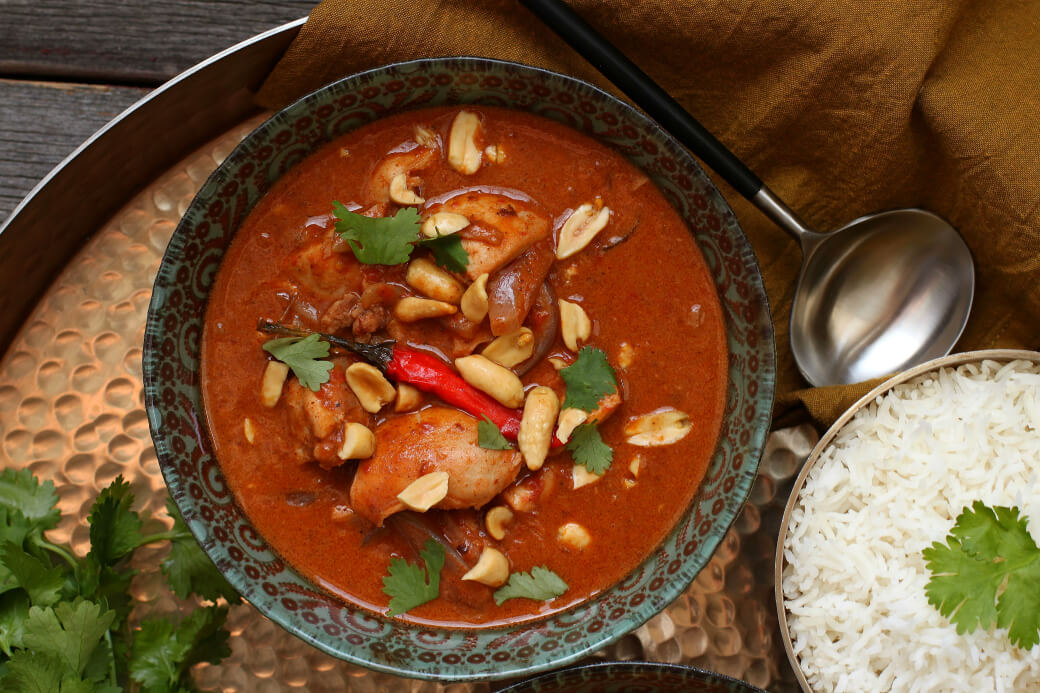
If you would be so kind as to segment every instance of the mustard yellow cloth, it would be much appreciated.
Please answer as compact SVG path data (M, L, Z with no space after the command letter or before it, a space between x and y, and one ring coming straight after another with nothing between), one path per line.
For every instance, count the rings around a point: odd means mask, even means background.
M1040 2L1030 0L571 0L571 5L633 59L726 144L814 228L831 230L866 212L918 205L948 218L966 237L977 264L977 290L971 319L956 351L997 347L1039 348L1040 338ZM566 72L606 87L605 80L516 2L505 0L326 0L319 5L257 96L262 106L279 107L312 90L351 73L385 63L426 56L473 55L513 60ZM799 247L713 174L749 237L761 266L774 315L779 361L777 423L798 419L802 403L817 423L826 425L869 387L865 385L809 389L795 369L788 344L789 309L800 261Z

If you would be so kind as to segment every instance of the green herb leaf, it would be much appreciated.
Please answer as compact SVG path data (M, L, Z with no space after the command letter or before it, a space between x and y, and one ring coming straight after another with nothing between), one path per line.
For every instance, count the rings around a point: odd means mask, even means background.
M39 606L49 606L58 601L65 583L65 576L61 567L49 567L43 561L25 552L21 547L9 542L0 545L0 564L8 570L15 583L27 592L33 604Z
M50 657L61 663L65 670L78 676L82 675L89 669L104 672L108 667L96 665L95 652L101 646L103 659L108 647L102 641L113 621L116 614L91 601L78 599L72 603L62 602L52 608L31 607L23 638L26 647L36 653Z
M142 524L139 514L131 509L134 498L129 485L120 474L107 488L100 492L89 514L91 551L101 565L111 565L131 552L140 545L142 537L140 532Z
M14 509L4 507L0 507L0 542L9 541L17 545L21 546L33 527L32 523L21 513Z
M926 587L927 600L956 625L958 633L970 632L980 626L1008 628L1011 642L1022 649L1030 649L1040 641L1040 549L1028 532L1026 518L1020 516L1018 508L998 506L991 509L981 501L975 501L971 509L964 508L944 544L935 542L922 553L932 576Z
M389 570L389 575L383 578L383 592L390 597L388 616L395 616L435 599L439 594L440 573L446 557L446 552L443 546L430 538L425 543L420 555L425 565L425 570L417 564L411 564L400 558L391 559Z
M14 590L0 596L0 647L5 655L11 656L13 648L23 647L24 629L28 616L30 605L28 594L22 590Z
M338 220L335 224L336 232L348 242L357 260L365 264L397 265L406 262L409 258L419 237L420 219L418 212L413 208L401 208L393 217L377 218L369 217L349 211L340 202L333 202L334 213Z
M494 593L495 604L500 605L509 599L524 598L540 601L550 600L564 594L568 588L567 584L554 572L543 566L536 566L528 573L511 573L508 582Z
M176 536L171 540L171 550L169 556L162 564L162 570L166 576L171 588L178 597L185 598L194 593L204 599L215 601L222 596L230 603L239 603L241 599L237 592L220 572L201 548L188 528L173 501L170 498L167 502L167 511L174 519L174 532Z
M608 363L605 352L598 348L585 346L581 349L575 362L559 372L567 386L566 395L563 408L578 408L588 412L593 412L598 408L600 400L605 396L617 391L616 371Z
M598 475L604 474L611 465L613 457L613 450L603 442L602 438L595 424L589 423L583 423L574 429L566 445L566 449L570 451L576 464L583 465L591 473Z
M6 664L6 671L0 682L3 691L16 691L28 693L52 693L71 690L62 686L62 680L65 673L61 664L52 658L30 651L22 650L15 653Z
M440 266L450 271L458 273L464 273L469 265L469 256L462 244L461 238L455 234L451 234L421 241L419 245L429 248L433 255L435 262Z
M133 643L129 666L131 678L144 686L146 690L179 690L189 669L197 663L204 662L216 663L231 653L227 643L228 633L223 628L227 615L227 607L206 607L195 610L176 627L169 621L160 619L143 621Z
M330 344L319 340L318 334L311 334L306 337L288 337L269 340L263 344L263 349L275 358L289 366L298 379L301 385L317 392L322 384L328 382L333 365L330 361L319 360L329 356Z
M478 446L482 448L493 450L512 450L513 448L509 442L503 435L498 427L485 415L482 420L478 422Z
M29 530L40 532L56 527L61 514L56 506L58 499L53 482L48 481L41 484L28 469L13 470L9 468L0 473L0 505L8 511L7 525L19 524L23 520L29 524ZM17 514L10 513L13 509Z
M116 622L121 623L129 617L133 604L129 591L130 585L137 572L124 563L117 568L100 564L96 556L92 552L77 566L76 574L79 585L79 594L83 597L103 604L116 613Z

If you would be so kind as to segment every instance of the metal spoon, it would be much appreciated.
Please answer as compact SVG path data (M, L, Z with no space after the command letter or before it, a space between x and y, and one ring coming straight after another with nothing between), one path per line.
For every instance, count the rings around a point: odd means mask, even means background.
M801 374L814 386L851 383L886 375L950 353L968 320L974 289L974 264L968 247L956 230L942 218L921 209L894 210L864 216L829 234L809 230L793 211L765 186L757 176L653 81L567 6L557 0L520 0L530 10L631 99L773 221L799 241L804 256L791 312L790 331L792 352Z

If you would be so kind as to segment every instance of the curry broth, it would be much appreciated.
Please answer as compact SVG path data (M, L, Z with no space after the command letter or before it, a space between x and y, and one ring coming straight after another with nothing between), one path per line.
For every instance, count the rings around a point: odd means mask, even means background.
M599 196L612 210L611 222L589 247L554 266L549 278L557 297L580 302L594 323L588 344L603 349L617 372L624 403L600 428L604 441L614 449L613 464L599 482L572 490L570 453L551 453L541 473L553 483L552 493L531 513L517 513L502 542L480 536L507 556L514 572L544 565L558 574L570 588L551 603L516 598L496 607L489 587L467 583L462 589L442 581L441 597L399 616L414 622L487 626L555 613L600 592L627 575L661 541L687 507L705 471L722 422L727 364L723 319L707 266L681 219L643 174L612 150L566 127L528 114L480 106L487 142L505 150L505 162L485 164L474 175L463 175L442 164L421 173L427 201L462 188L519 189L550 213L557 230L569 211ZM277 318L287 310L279 281L292 253L302 244L329 233L332 200L368 204L362 196L377 160L412 137L417 124L432 128L445 141L456 107L401 113L351 133L326 146L286 174L258 204L232 242L215 281L207 313L203 349L203 392L210 428L222 470L240 505L271 547L302 573L341 598L382 613L388 602L381 585L392 555L419 560L405 539L346 513L354 462L329 470L296 462L284 407L265 408L259 401L260 380L268 360L256 327L259 318ZM671 446L642 448L626 444L622 430L627 419L669 406L690 414L692 433ZM582 551L571 550L555 539L558 527L573 521L585 526L593 541ZM545 361L523 376L524 383L559 384L559 375ZM401 268L360 268L346 252L345 273L384 271L386 280L403 284ZM248 442L242 428L247 417L255 427L254 443ZM430 320L434 343L444 335L438 320ZM559 336L548 355L567 352ZM629 469L635 456L642 458L637 477ZM433 514L466 513L480 517L479 511L429 511ZM632 353L631 364L622 369L622 351Z

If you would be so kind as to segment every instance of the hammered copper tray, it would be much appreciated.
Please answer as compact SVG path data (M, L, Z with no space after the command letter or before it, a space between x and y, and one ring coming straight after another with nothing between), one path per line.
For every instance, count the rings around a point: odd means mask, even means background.
M87 515L96 493L121 473L132 485L139 507L163 519L166 492L152 446L142 401L141 345L152 283L168 239L199 185L259 119L254 117L204 145L153 181L143 177L136 185L143 188L104 224L81 232L90 240L53 279L0 361L0 466L28 468L42 479L53 479L60 497L61 523L50 535L54 541L69 542L81 557L89 546ZM806 426L772 433L749 501L710 562L684 594L653 619L596 655L605 660L650 660L691 665L723 673L775 692L798 689L782 647L773 600L773 560L780 520L793 477L816 441L816 431ZM280 629L246 604L232 608L229 620L232 655L218 666L199 665L194 672L197 684L204 689L228 691L367 691L488 690L488 685L440 685L371 672L328 657ZM136 618L176 612L185 607L167 589L158 569L161 549L145 549L134 558L140 573L132 583ZM9 241L19 213L46 198L63 171L57 169L3 227ZM243 52L269 57L270 50L257 52L262 36L221 55L242 61ZM140 110L121 116L123 126L147 115ZM282 27L279 42L299 25Z

